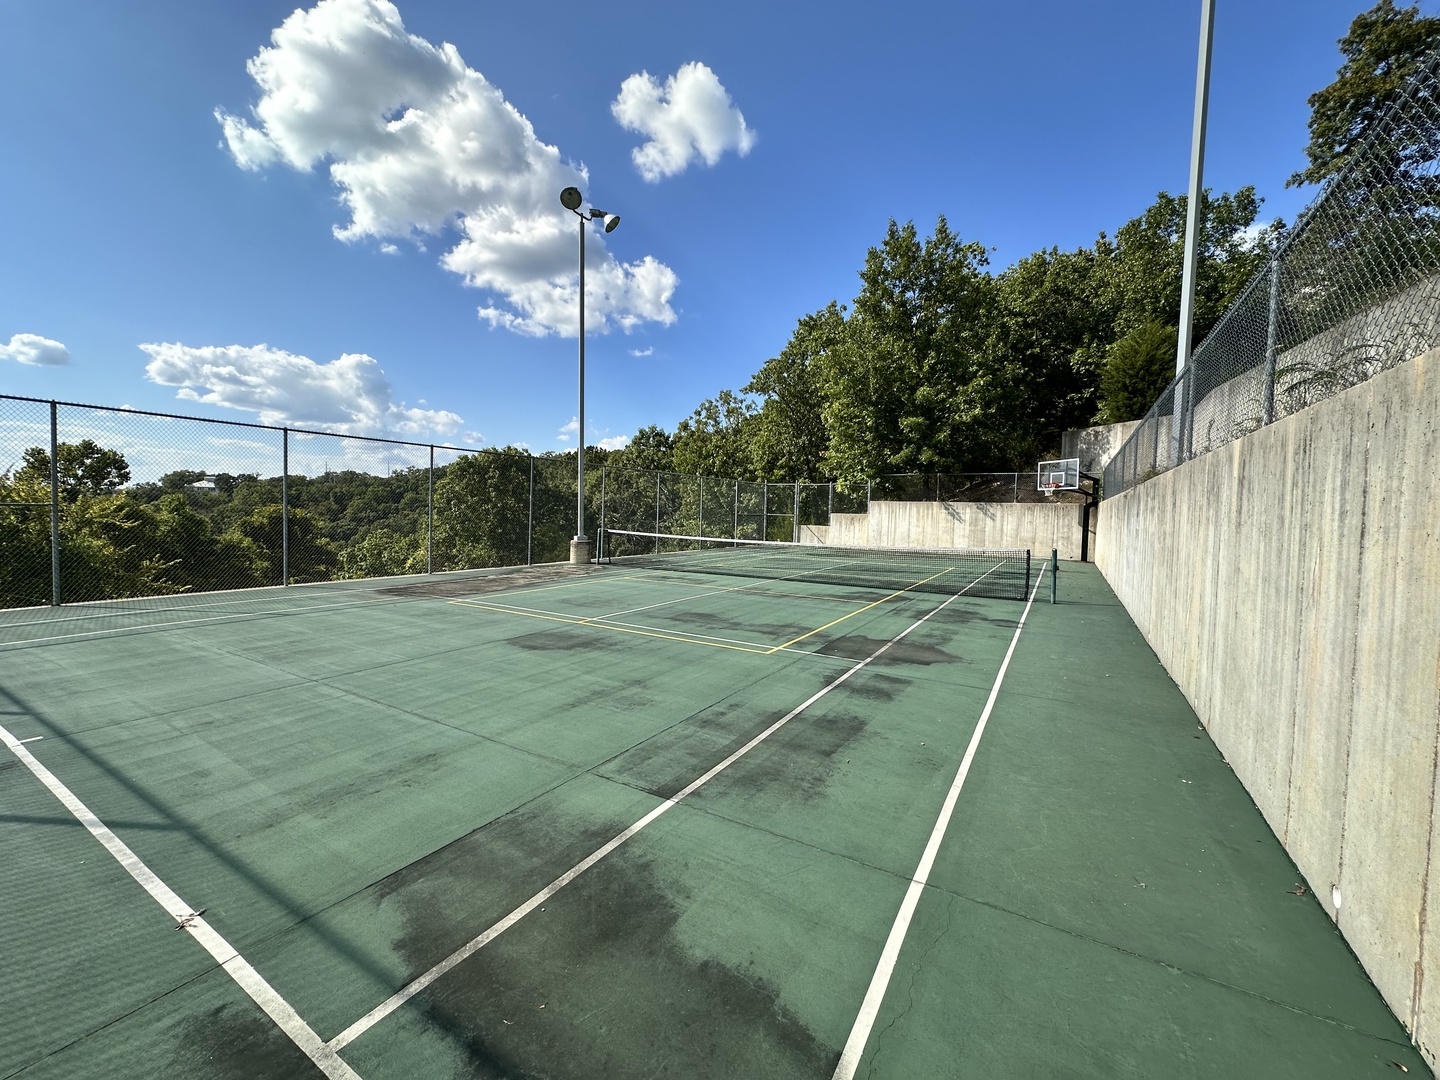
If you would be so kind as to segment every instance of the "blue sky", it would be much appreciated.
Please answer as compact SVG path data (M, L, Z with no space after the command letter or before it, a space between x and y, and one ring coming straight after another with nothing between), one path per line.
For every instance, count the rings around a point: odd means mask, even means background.
M857 291L857 272L891 216L929 231L942 212L960 237L990 245L996 271L1042 246L1081 247L1145 209L1158 191L1186 188L1200 4L1146 0L854 4L492 3L450 0L329 0L297 10L293 1L4 0L0 55L0 348L0 392L470 445L524 444L537 451L574 447L576 222L558 206L558 188L573 181L624 223L601 243L591 242L587 398L588 441L617 443L647 423L672 428L703 398L740 385L785 343L798 317ZM1262 216L1292 218L1314 192L1282 186L1303 161L1309 94L1330 81L1340 60L1335 44L1365 0L1218 0L1206 184L1222 191L1253 183L1265 199Z

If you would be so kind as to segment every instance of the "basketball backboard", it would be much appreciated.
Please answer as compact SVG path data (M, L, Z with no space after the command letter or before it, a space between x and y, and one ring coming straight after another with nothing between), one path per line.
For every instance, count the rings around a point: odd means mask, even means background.
M1037 489L1046 492L1079 490L1081 475L1079 458L1072 458L1040 462L1037 471Z

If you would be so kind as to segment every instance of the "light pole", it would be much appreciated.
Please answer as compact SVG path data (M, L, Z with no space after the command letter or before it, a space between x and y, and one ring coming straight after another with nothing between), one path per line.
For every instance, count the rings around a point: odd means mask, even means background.
M585 237L587 221L600 220L606 233L612 232L619 225L620 217L592 207L584 211L580 209L584 198L578 188L566 187L560 194L561 205L579 218L579 381L577 468L577 530L571 544L571 563L585 564L590 561L590 542L585 533L584 517L585 499L584 493L585 413L585 324L584 313L585 291Z

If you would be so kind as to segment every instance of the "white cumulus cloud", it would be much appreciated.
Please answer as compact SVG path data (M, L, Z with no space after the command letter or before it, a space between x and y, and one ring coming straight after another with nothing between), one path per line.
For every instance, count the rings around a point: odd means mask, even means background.
M712 167L726 151L734 151L743 156L753 147L756 137L713 70L701 62L689 62L662 83L644 71L626 78L610 111L623 128L646 136L649 141L631 151L634 164L644 179L651 182L683 172L697 157Z
M334 233L345 242L369 237L384 241L459 234L460 239L441 256L440 264L497 299L478 310L491 324L529 335L576 334L575 221L557 202L565 186L587 187L588 173L538 138L530 122L448 42L437 46L405 30L399 11L389 0L323 0L286 18L246 67L261 93L248 118L217 108L226 148L240 167L256 171L279 163L304 172L324 164L351 219ZM669 302L678 281L672 269L650 257L622 264L606 251L602 234L596 232L587 247L587 329L596 332L676 319Z
M33 334L25 333L17 333L12 336L8 344L0 345L0 360L12 360L22 364L38 366L57 366L70 364L70 356L65 345L57 341Z
M461 417L448 411L412 408L393 400L392 387L376 360L364 354L346 354L323 365L303 356L261 345L191 347L176 343L151 343L138 346L150 356L145 375L156 384L179 387L177 398L257 413L261 423L317 429L342 434L395 434L453 433L462 425Z
M654 351L653 346L648 346L642 349L633 349L629 350L629 354L633 357L641 358L653 355Z
M604 438L600 440L597 445L602 449L611 450L620 450L625 448L629 443L631 437L627 435L622 435Z

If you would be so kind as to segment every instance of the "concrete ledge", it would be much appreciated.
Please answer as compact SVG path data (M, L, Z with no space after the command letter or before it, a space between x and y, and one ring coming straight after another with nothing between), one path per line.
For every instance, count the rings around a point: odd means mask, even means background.
M871 502L869 514L832 514L828 543L845 546L995 548L1005 549L1026 548L1048 557L1051 548L1058 549L1061 559L1079 560L1080 554L1082 504L1049 502L1037 503L887 502Z

